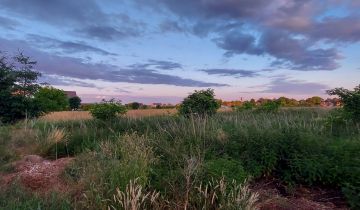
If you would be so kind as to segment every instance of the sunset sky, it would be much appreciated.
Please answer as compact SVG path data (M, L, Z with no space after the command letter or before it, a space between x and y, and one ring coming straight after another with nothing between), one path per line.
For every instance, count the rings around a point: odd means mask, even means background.
M136 101L147 103L155 102L176 103L193 90L213 88L217 97L226 100L246 99L264 97L271 98L283 95L299 99L315 95L326 97L325 90L336 87L352 88L360 83L360 0L187 0L9 0L0 0L0 51L11 55L20 50L38 62L36 69L43 73L41 80L63 90L75 90L85 103L99 101L103 98L117 98L125 102Z

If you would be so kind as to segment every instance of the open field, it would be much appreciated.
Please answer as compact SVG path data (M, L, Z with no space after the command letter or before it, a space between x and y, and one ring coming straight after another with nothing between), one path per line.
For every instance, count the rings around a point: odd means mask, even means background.
M55 122L53 121L64 121L83 120L87 120L92 119L92 117L89 111L63 111L59 112L53 112L46 115L40 118L42 120ZM140 109L136 110L130 110L126 113L126 117L135 118L139 118L152 116L173 115L177 113L177 109ZM219 112L227 112L230 110L223 109L219 109Z
M83 120L87 120L92 119L92 117L89 111L63 111L61 112L54 112L41 117L41 120L50 121L54 121ZM127 117L136 118L147 117L152 116L171 115L176 113L178 111L175 109L140 109L138 110L129 110L126 114Z
M138 204L140 209L344 209L359 207L360 178L360 125L339 122L332 119L330 110L320 109L284 109L277 112L257 112L251 111L220 113L210 118L185 118L175 115L168 115L167 110L150 111L163 116L143 117L146 110L130 112L128 117L119 118L109 122L81 119L89 119L89 115L78 116L78 112L55 113L41 120L34 120L0 128L0 209L108 209L122 209L132 201Z

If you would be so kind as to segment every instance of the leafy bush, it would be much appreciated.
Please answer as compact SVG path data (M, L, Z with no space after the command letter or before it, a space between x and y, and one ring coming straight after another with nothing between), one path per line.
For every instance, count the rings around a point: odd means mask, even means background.
M263 104L259 107L257 109L258 111L262 111L271 112L278 111L280 107L280 103L277 101L270 101L272 100L268 101Z
M216 113L217 109L221 108L218 102L214 97L214 91L211 89L206 89L208 90L204 90L196 91L188 96L189 97L185 98L179 108L179 113L184 116L196 115L202 117L206 116L210 116Z
M120 102L116 102L114 99L108 100L110 101L103 100L102 103L96 104L91 107L90 112L93 117L97 119L103 120L107 120L116 118L117 115L124 115L127 111L125 106L123 106Z
M79 108L81 104L81 99L77 96L70 98L69 101L69 105L71 110L75 110L79 109Z
M36 92L34 97L42 111L46 112L63 111L67 109L69 105L69 102L67 97L64 91L62 90L51 87L43 87L42 89L41 87L37 93Z
M216 159L210 160L205 163L205 169L207 173L209 176L207 177L213 177L217 179L221 179L223 176L225 180L226 180L230 182L233 180L235 180L239 182L241 182L245 181L248 176L248 175L245 171L241 163L241 162L232 159L218 158Z
M326 92L330 95L335 95L339 96L343 104L343 110L347 116L357 122L360 122L360 85L356 86L353 91L347 89L341 88L337 88L330 90Z
M141 106L141 104L137 102L133 102L129 104L129 107L134 110L136 110L140 108Z
M234 107L234 110L237 111L252 110L254 107L255 109L255 105L252 103L248 101L246 101L240 106Z

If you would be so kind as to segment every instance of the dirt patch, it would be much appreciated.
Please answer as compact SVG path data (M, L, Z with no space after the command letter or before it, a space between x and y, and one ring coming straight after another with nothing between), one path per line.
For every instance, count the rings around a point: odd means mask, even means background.
M258 180L251 186L253 190L259 193L259 199L258 206L260 210L330 210L334 209L339 210L344 210L348 209L346 202L339 190L335 189L312 188L306 187L298 187L291 190L286 189L286 186L284 185L278 180L271 178L266 179Z
M37 192L41 193L54 192L52 191L63 192L67 191L71 188L59 177L67 165L71 162L73 158L62 158L54 161L43 159L42 157L35 155L27 155L22 160L12 163L12 172L2 175L0 182L0 186L6 186L15 181L19 181L23 186Z

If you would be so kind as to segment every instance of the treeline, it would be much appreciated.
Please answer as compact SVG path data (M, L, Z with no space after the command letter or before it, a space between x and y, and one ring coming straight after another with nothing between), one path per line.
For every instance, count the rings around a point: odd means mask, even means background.
M261 98L257 100L253 99L244 101L221 101L221 104L225 106L232 107L251 106L255 107L257 106L261 106L271 102L276 103L280 106L285 107L312 107L316 106L329 107L340 107L342 104L340 99L336 98L330 98L324 99L318 96L314 96L309 98L300 100L292 99L294 98L281 97L274 99Z

